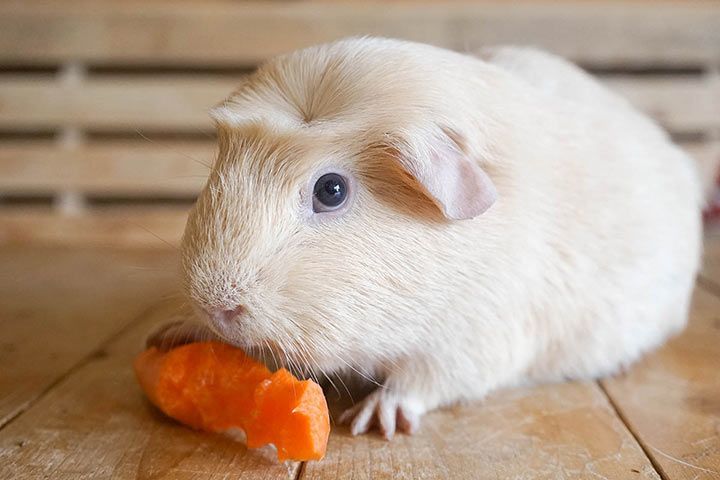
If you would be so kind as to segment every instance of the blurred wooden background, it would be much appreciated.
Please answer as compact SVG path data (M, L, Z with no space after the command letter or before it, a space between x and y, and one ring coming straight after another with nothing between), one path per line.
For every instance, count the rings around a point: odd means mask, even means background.
M206 111L232 90L239 79L267 57L289 50L350 35L371 34L411 39L463 51L491 44L532 44L569 57L591 71L660 121L701 162L720 152L720 7L712 1L541 1L513 2L414 1L370 2L297 0L293 1L193 0L4 1L0 5L0 244L136 245L161 247L179 240L187 210L202 185L213 155L213 133Z
M129 367L150 327L171 318L182 300L177 288L177 253L165 247L178 242L188 209L202 185L213 157L214 141L207 110L222 99L263 59L281 52L350 35L371 34L413 39L467 52L488 44L533 44L566 56L593 72L656 118L704 165L720 154L720 1L578 0L503 2L448 0L396 0L375 3L343 0L0 0L0 407L0 479L190 478L237 479L499 478L720 479L720 376L720 229L706 233L706 254L686 332L624 374L598 381L576 382L499 392L483 402L429 413L418 436L399 436L390 444L375 434L353 439L347 430L334 425L325 461L279 465L218 436L200 435L162 418L145 403Z

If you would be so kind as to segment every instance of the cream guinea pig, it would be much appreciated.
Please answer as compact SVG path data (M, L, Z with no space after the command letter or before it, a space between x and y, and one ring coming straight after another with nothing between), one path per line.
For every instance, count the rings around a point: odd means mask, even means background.
M528 383L599 377L624 367L684 327L701 250L701 190L695 164L654 123L572 64L542 51L512 47L484 50L475 57L421 44L378 38L352 38L279 56L263 65L211 113L218 129L219 149L210 177L188 219L181 249L184 284L197 316L161 327L148 341L159 346L215 337L321 378L347 374L371 378L379 387L343 415L355 435L377 425L385 436L417 430L422 414L440 406L481 398L495 389Z

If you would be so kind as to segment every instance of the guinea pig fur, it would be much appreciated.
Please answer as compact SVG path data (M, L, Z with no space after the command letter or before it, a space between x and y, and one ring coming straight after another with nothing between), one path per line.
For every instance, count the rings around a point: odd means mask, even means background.
M441 406L482 397L495 389L522 384L610 375L684 327L701 250L701 190L695 164L654 123L572 64L536 49L505 47L467 55L416 43L376 38L352 38L291 53L268 61L212 112L218 130L219 150L210 177L189 217L181 248L184 283L198 317L172 326L153 338L179 336L181 329L201 330L251 351L258 350L318 378L347 374L372 378L380 386L343 415L355 435L376 424L388 439L397 431L414 432L423 413ZM338 210L315 212L313 187L320 176L333 172L345 180L345 201Z

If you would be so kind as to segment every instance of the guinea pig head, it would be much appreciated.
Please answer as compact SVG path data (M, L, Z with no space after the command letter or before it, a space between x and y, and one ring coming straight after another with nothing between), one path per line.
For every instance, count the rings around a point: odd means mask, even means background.
M444 114L434 110L432 97L418 107L403 89L394 92L376 63L363 64L355 55L351 69L362 82L349 80L342 49L310 51L284 57L261 69L213 113L218 127L219 151L209 179L189 217L182 244L182 263L187 294L203 319L223 340L250 349L258 347L282 356L284 362L310 369L332 370L348 366L364 356L389 357L418 343L423 331L411 322L427 304L427 293L418 294L425 280L433 276L430 252L453 222L469 220L484 213L496 199L495 188L461 126L441 122Z

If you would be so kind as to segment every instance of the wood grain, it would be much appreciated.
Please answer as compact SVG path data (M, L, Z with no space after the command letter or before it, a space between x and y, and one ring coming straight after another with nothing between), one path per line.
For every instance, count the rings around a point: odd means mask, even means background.
M110 344L56 386L19 418L0 431L0 478L25 479L50 478L59 480L92 479L214 479L219 480L294 479L298 463L279 464L272 452L267 449L248 453L243 445L220 436L197 433L163 417L144 399L131 370L132 359L141 349L145 335L155 323L169 319L177 309L176 304L166 302L142 315L132 329ZM100 316L100 312L87 311L88 315Z
M51 194L63 189L70 189L92 195L127 196L141 195L191 197L197 195L206 180L209 168L214 159L215 145L212 140L196 142L170 141L153 142L141 140L121 142L116 141L98 142L78 148L60 149L53 145L30 142L5 142L0 148L0 192L7 194Z
M140 312L168 292L168 283L174 279L174 255L161 252L134 252L82 250L34 249L4 247L0 252L0 368L0 426L24 409L55 382L105 341L123 328ZM0 478L11 478L1 474Z
M82 82L67 84L52 78L41 79L34 75L0 75L0 129L27 130L73 127L101 131L123 131L150 130L193 132L213 130L207 111L226 97L238 84L240 77L228 77L220 75L173 75L162 77L128 76L92 77ZM668 130L680 133L702 131L720 127L720 88L702 76L662 76L652 77L615 76L602 80L642 110L653 116Z
M131 142L109 142L69 150L59 149L49 145L18 143L0 150L0 192L22 194L52 194L70 188L83 194L114 196L176 196L190 199L197 194L205 179L206 167L198 163L211 160L214 147L210 142L170 142L159 144ZM177 246L184 228L189 205L121 206L91 208L74 215L61 215L51 208L10 207L0 208L0 245L97 246L164 248L170 245ZM711 165L720 153L717 143L687 143L682 146L703 165ZM708 273L720 286L720 260L710 260L705 267ZM720 248L708 245L708 251Z
M706 225L703 267L701 273L701 277L711 284L709 286L716 295L720 297L720 220Z
M473 478L477 479L514 478L659 478L635 441L615 414L597 385L593 383L569 383L496 393L484 402L433 412L425 417L420 431L413 436L398 435L389 443L375 434L352 438L345 427L333 427L327 456L323 461L306 463L301 479L368 479Z
M96 142L76 148L59 148L51 143L29 142L4 142L0 147L0 194L33 195L53 194L59 191L70 189L89 195L110 196L159 196L192 197L198 194L205 181L215 154L215 141L148 141L141 139L136 141L114 141ZM693 142L680 145L706 169L705 178L713 178L710 169L716 166L720 157L720 142Z
M605 84L630 101L634 106L652 117L666 129L672 132L694 132L720 128L720 85L715 85L709 77L695 76L673 76L669 77L655 76L641 77L617 76L602 80Z
M61 215L53 210L45 208L0 208L0 246L26 246L30 245L51 246L149 248L163 250L169 247L177 248L185 225L189 207L181 206L148 206L135 207L123 206L91 209L75 215Z
M51 129L68 126L90 129L96 131L124 130L130 132L140 129L193 132L210 131L212 127L208 111L237 87L240 78L211 75L176 75L169 78L157 77L117 76L103 77L70 84L51 78L39 78L35 75L5 75L0 78L0 128L20 130L37 129Z
M720 363L720 298L700 288L695 293L690 323L686 331L663 348L647 357L623 376L604 380L602 384L647 452L660 467L665 479L720 479L720 375L717 370Z
M103 341L95 333L105 318L125 318L136 314L137 300L156 302L160 291L173 288L169 270L139 269L140 278L128 283L120 275L133 261L150 268L161 262L156 252L115 257L99 251L7 249L0 254L5 269L0 288L1 318L14 320L12 324L3 324L2 337L14 341L3 348L2 364L18 376L3 378L0 391L20 390L26 382L37 382L37 369L57 368L53 378L61 380L31 397L34 404L0 432L0 478L282 478L295 476L297 465L275 465L268 451L246 452L242 446L215 436L194 433L162 418L143 401L128 366L150 326L171 316L176 304L165 302L141 315L133 327L97 352ZM485 401L431 413L425 419L421 431L413 437L399 436L390 444L374 435L352 438L343 427L334 427L326 460L305 465L300 478L655 478L659 477L595 383L569 383L499 392ZM717 393L720 389L715 367L720 361L717 321L720 299L699 289L688 331L634 368L626 377L605 381L605 389L668 479L714 478L718 460ZM52 350L59 345L86 359L66 375L62 364L68 356L67 350ZM34 352L39 342L45 349Z
M142 398L129 366L150 326L173 315L178 300L159 302L164 295L176 295L175 252L190 205L92 207L64 216L57 209L3 206L0 210L0 479L101 479L460 478L720 479L720 229L707 231L706 256L687 331L619 377L598 383L572 383L498 392L485 401L430 413L415 437L401 435L389 443L374 435L351 437L345 427L333 427L327 458L320 462L277 464L270 450L252 451L221 437L193 432L162 417ZM466 52L488 44L532 44L592 67L629 70L600 79L675 133L701 134L712 140L683 145L707 168L717 158L720 127L720 7L714 1L467 1L242 0L7 0L0 3L0 67L0 113L0 133L53 131L65 140L54 142L0 140L0 196L25 195L192 198L202 185L214 150L213 141L134 142L102 140L85 143L84 132L131 133L167 132L196 137L213 129L206 111L236 87L245 70L278 53L351 35L367 34L405 38Z
M95 274L84 280L78 273L106 257L96 255L91 261L72 256L53 270L55 275L40 276L36 270L58 255L58 251L48 250L45 257L36 250L12 251L15 260L9 271L14 279L19 271L28 272L21 291L29 291L40 280L53 286L61 275L64 289L44 291L41 303L48 306L33 318L51 319L44 332L63 345L87 346L85 361L57 383L19 417L0 431L0 478L168 478L294 478L298 464L277 465L270 451L248 452L240 445L217 436L195 433L158 415L142 398L129 367L151 325L171 317L177 308L176 302L164 302L140 315L131 329L88 357L101 341L93 337L69 339L52 329L53 319L72 335L89 329L85 322L101 320L106 311L93 306L86 298L62 300L73 290L100 300L108 290L141 289L144 300L157 299L146 283L152 279L156 288L173 286L171 279L151 275L149 270L139 271L146 280L132 284ZM440 476L483 478L497 475L503 478L572 476L576 478L658 478L595 384L576 383L510 391L493 396L486 402L433 413L427 417L421 431L414 437L400 436L390 444L373 435L351 439L344 428L334 428L327 459L306 465L302 478L436 478ZM11 318L13 331L4 331L4 337L13 339L18 358L26 358L34 345L26 340L40 326L30 323L23 327L15 310L9 309L5 318ZM133 314L133 302L115 306L99 301L124 319ZM17 308L28 308L28 295L2 289L3 294L17 299ZM32 372L10 363L19 376L15 383L34 376ZM46 357L32 357L36 366L57 363ZM75 304L86 307L73 314L63 314ZM26 328L24 336L17 331Z
M578 0L505 2L435 1L354 2L344 1L235 1L223 0L193 1L181 0L141 1L71 0L60 3L49 0L8 0L0 4L0 63L54 63L72 61L143 64L220 65L254 64L272 55L350 35L381 35L420 41L458 50L470 50L482 45L508 43L538 45L577 60L595 64L672 65L702 64L720 59L720 11L713 1L623 1L586 2Z

